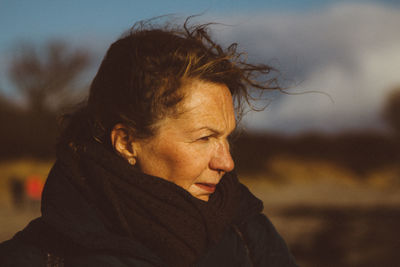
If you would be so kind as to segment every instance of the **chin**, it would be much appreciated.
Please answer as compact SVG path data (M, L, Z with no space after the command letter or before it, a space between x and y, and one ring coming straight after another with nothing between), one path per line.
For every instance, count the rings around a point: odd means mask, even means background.
M204 201L208 202L209 198L209 195L201 195L199 196L194 196L197 198Z

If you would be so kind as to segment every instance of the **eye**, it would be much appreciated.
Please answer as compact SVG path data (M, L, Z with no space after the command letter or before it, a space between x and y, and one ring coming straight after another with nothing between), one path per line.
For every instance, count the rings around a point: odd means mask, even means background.
M211 135L206 135L208 136L204 136L198 139L198 140L203 141L209 141L209 140L211 137Z
M210 135L206 135L202 137L198 138L198 141L206 142L210 141L210 139L215 135L212 134L208 134Z

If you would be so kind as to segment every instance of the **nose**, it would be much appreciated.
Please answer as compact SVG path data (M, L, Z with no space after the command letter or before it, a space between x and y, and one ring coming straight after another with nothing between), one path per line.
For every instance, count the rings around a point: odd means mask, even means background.
M210 162L210 168L214 170L216 170L220 172L229 172L233 170L234 168L234 164L229 148L229 144L227 141L223 141L225 142L218 143L213 157Z

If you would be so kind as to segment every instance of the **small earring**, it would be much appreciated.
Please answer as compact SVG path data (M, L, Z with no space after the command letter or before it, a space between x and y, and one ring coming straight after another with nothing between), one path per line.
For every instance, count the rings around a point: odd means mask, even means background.
M131 165L135 165L136 163L136 158L134 157L130 157L128 160L129 164Z

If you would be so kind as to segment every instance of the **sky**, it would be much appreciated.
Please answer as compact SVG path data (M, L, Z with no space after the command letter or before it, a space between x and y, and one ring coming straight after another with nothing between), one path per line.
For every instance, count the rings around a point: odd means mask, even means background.
M252 130L294 134L312 131L332 133L370 129L385 130L386 126L381 118L382 108L389 92L400 85L400 35L398 31L400 24L400 1L351 1L329 0L324 1L308 0L287 1L281 0L229 0L177 1L89 0L84 1L72 0L67 1L47 0L0 0L0 86L2 93L12 98L18 98L12 85L7 79L7 67L16 44L22 41L42 44L49 40L56 39L66 40L73 46L85 46L91 51L96 59L93 68L96 69L108 46L136 21L166 14L174 14L181 18L200 13L199 21L216 21L227 25L214 28L214 37L223 44L238 42L240 51L247 51L250 63L268 63L279 70L282 83L287 87L288 94L268 94L268 107L262 112L249 112L242 123L245 127Z

